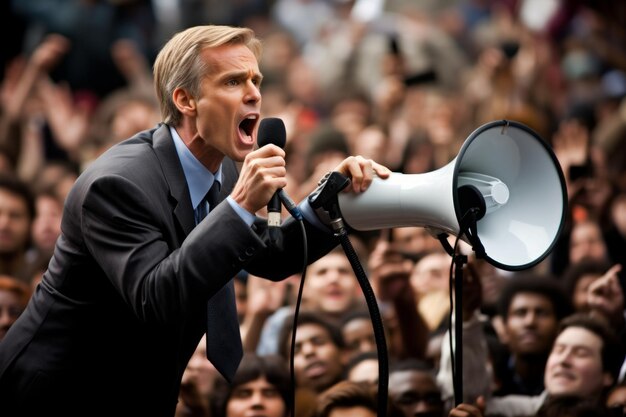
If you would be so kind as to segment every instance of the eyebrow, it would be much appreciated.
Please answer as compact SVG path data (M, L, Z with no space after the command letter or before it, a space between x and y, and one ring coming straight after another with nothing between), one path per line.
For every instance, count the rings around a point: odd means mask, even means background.
M241 71L231 71L224 74L220 77L220 80L225 80L234 78L239 79L243 79L248 77L250 73L251 72L247 70L243 70ZM263 79L263 75L259 72L253 72L252 78L258 80L260 83Z

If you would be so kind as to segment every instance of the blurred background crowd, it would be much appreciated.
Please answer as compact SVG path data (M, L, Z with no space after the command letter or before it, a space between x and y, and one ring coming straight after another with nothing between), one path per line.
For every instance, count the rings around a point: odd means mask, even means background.
M152 83L151 65L161 45L178 30L198 24L224 24L251 27L263 41L263 117L281 117L287 129L288 194L298 202L315 189L320 178L346 156L360 154L406 174L428 173L453 161L466 138L483 123L503 119L519 121L532 129L551 146L563 170L569 203L564 229L551 254L537 266L522 272L501 271L471 256L467 266L464 313L466 335L482 347L467 376L467 402L487 401L486 414L518 415L508 405L503 413L488 401L516 394L538 399L542 415L562 415L557 411L606 413L609 405L622 416L626 395L620 395L623 355L610 362L607 338L598 336L599 373L611 379L594 379L574 352L557 364L561 335L571 336L565 318L580 312L607 326L619 341L626 335L623 288L626 248L626 2L582 0L106 0L15 0L1 2L0 20L6 34L0 54L0 339L19 315L46 268L60 231L63 202L75 179L87 165L114 144L160 122L160 113ZM452 398L446 330L449 326L451 257L427 230L417 227L354 233L350 237L376 295L384 319L390 364L390 416L448 416ZM297 416L339 416L335 410L376 410L377 351L369 313L352 267L340 247L307 268L294 354ZM203 341L184 375L178 416L242 417L252 408L269 417L284 417L291 407L289 363L294 310L301 274L274 284L241 271L235 278L242 336L247 354L232 386L227 386L204 356ZM551 363L579 384L559 392L549 381Z

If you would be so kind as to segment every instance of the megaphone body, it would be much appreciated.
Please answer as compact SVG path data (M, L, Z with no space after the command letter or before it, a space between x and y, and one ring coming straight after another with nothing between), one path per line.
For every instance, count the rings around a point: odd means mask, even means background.
M442 233L456 235L467 242L467 235L461 229L467 210L475 205L482 205L482 214L476 224L478 237L485 250L486 260L497 267L507 270L518 270L528 268L543 260L552 249L563 227L567 200L564 178L558 160L548 145L532 129L513 121L503 120L485 124L474 131L464 143L457 157L447 165L430 173L416 174L393 173L385 180L376 178L366 191L360 194L342 193L338 196L339 209L346 224L357 230L372 230L397 227L419 226L428 228L434 236ZM467 189L476 190L468 194Z

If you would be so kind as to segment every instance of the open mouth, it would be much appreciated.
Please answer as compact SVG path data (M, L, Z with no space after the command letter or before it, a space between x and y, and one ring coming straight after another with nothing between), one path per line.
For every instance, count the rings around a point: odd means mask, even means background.
M258 115L250 115L245 118L240 122L239 126L239 130L244 138L246 138L250 141L252 141L252 135L258 121Z

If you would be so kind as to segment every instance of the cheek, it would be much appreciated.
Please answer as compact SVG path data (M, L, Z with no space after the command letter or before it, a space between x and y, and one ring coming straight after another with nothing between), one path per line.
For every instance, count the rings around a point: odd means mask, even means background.
M268 412L268 417L283 417L285 414L285 410L286 410L284 402L279 398L273 398L265 400L265 405Z
M230 400L227 406L226 413L229 417L244 417L244 412L246 409L246 402L241 400Z

